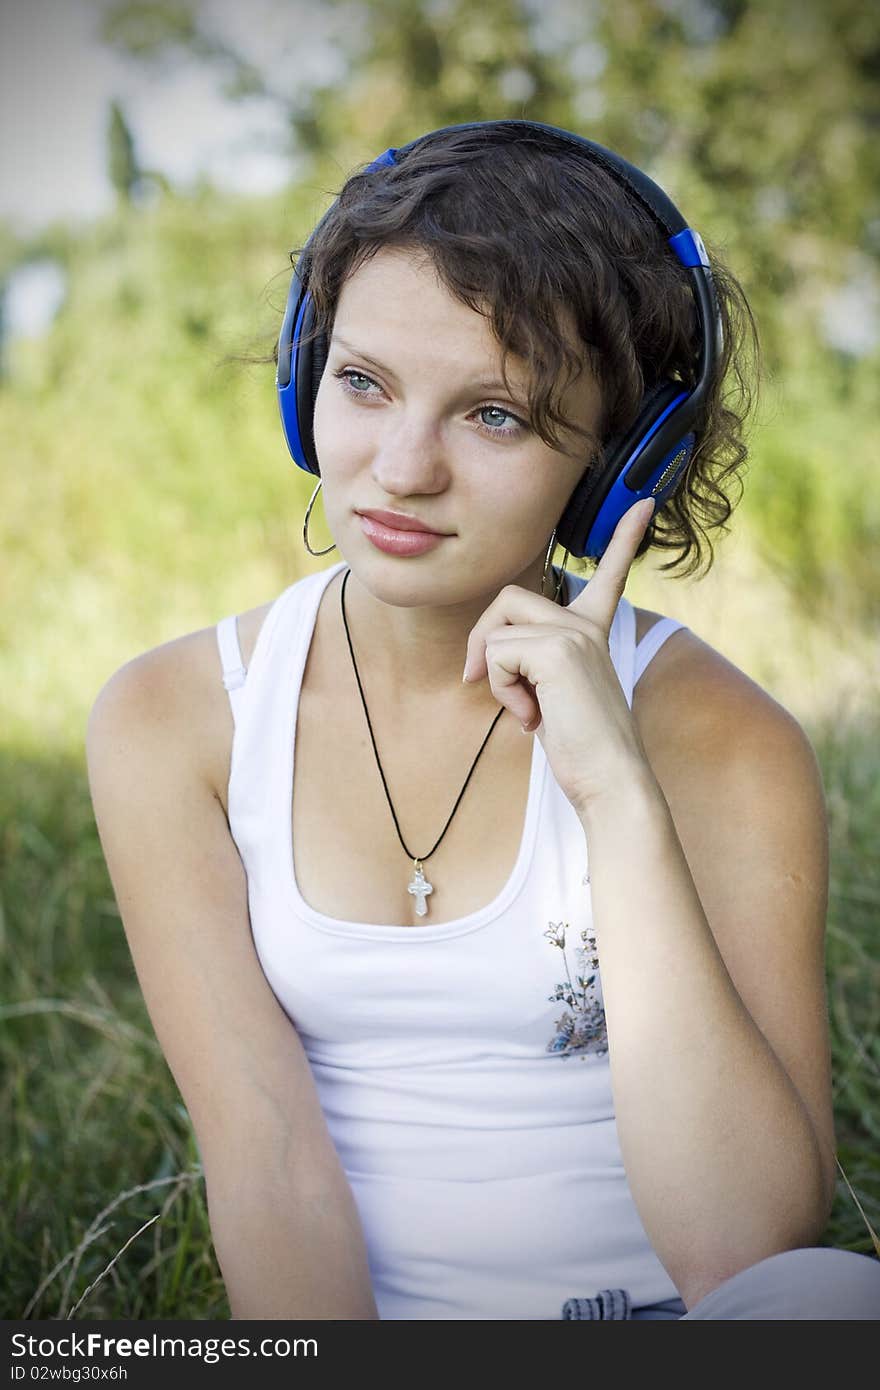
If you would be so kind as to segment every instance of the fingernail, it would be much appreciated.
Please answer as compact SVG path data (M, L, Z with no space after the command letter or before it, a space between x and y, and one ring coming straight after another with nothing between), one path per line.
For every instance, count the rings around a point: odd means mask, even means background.
M464 683L468 682L467 667L466 665L462 678L462 682Z

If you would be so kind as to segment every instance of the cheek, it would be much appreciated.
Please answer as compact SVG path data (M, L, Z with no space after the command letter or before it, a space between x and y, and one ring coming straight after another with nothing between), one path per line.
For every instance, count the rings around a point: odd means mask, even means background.
M541 530L546 522L549 535L557 515L557 500L562 505L558 471L554 471L555 460L548 461L534 454L522 460L522 465L509 476L499 498L499 505L509 514L518 517L524 529L532 531Z
M326 376L322 379L316 398L313 415L313 430L316 448L320 457L322 452L329 454L338 450L338 441L339 427L338 416L334 419L334 413L330 407L329 394L325 387Z
M480 533L496 552L503 553L511 564L523 566L533 559L541 545L545 545L556 522L551 490L535 486L535 469L525 471L514 470L505 478L498 474L491 480L484 478L482 487L476 486L469 494L469 512L471 519L471 529Z
M482 534L496 546L503 543L510 555L530 558L542 541L546 544L568 496L562 497L557 459L544 457L533 445L520 450L499 448L497 458L481 452L469 461L470 466L457 474L459 492L465 513L470 517L471 530Z
M316 399L313 420L315 447L323 478L336 477L354 473L357 469L365 440L364 433L352 429L351 422L345 410L345 404L332 399L332 386L325 387L327 377L323 377Z

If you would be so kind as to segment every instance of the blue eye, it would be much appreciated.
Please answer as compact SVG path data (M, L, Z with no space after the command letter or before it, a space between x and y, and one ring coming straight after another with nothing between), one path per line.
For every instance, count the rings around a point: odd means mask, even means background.
M522 433L528 428L524 422L505 407L486 405L478 408L473 414L480 416L491 413L505 418L514 423L505 425L489 424L482 420L477 421L477 429L489 438L502 439ZM357 380L367 383L367 388L374 386L381 390L377 383L365 373L355 369L337 369L332 374L350 396L363 398L370 397L372 393L353 384Z
M365 395L369 393L352 386L351 382L351 378L358 378L371 384L376 385L377 383L363 373L350 369L343 369L334 372L334 376L342 381L345 387L351 394L360 395Z
M481 416L488 413L505 416L509 420L515 422L512 426L503 427L486 425L482 423L477 427L482 429L488 434L498 436L507 436L519 433L525 427L522 421L505 408L491 405L482 407L476 412Z

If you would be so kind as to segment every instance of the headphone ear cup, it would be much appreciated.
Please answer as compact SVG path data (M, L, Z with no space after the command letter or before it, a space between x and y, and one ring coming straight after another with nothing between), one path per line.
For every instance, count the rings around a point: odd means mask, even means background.
M313 431L314 405L318 387L326 363L327 349L323 333L312 338L315 320L312 296L306 293L296 350L295 375L295 392L297 424L302 453L309 470L316 475L320 474L315 448Z
M600 558L623 513L639 499L639 494L620 482L622 472L675 400L687 394L681 383L664 380L648 388L643 396L636 417L629 427L610 436L604 443L601 457L589 465L576 486L557 529L557 539L573 556Z
M327 365L327 355L328 351L327 334L318 334L311 344L311 403L309 419L311 439L314 443L314 404L318 398L318 387L324 374L324 369Z
M666 380L657 383L646 390L633 423L627 428L610 437L605 443L603 452L607 468L615 474L628 462L641 442L645 440L667 408L684 390L681 384Z
M311 354L311 403L313 420L315 402L326 365L328 350L326 335L322 332L313 339Z
M314 410L318 392L328 356L328 345L325 333L321 332L310 341L308 357L303 361L304 391L308 401L300 420L305 424L303 435L307 457L314 473L321 475L314 440ZM306 393L306 382L309 388Z
M557 544L564 546L568 553L579 558L587 554L587 541L593 521L607 492L604 484L607 474L600 456L592 459L576 485L557 528Z

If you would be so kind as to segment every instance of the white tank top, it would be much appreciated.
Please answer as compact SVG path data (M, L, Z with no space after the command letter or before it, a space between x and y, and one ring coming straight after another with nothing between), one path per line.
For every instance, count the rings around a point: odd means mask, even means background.
M629 1190L616 1130L599 968L594 949L586 840L580 820L554 778L539 738L534 737L527 805L519 853L509 880L491 903L460 919L413 927L339 920L312 909L298 893L291 828L294 746L300 684L323 591L346 561L292 583L274 602L263 621L248 671L242 665L234 614L217 624L218 646L235 722L228 793L229 824L246 872L252 934L262 970L306 1049L326 1120L359 1210L380 1319L559 1319L564 1301L626 1288L634 1308L678 1297L678 1291L650 1244ZM610 654L629 706L635 682L665 639L682 624L663 617L635 648L635 609L621 597L610 634ZM588 581L568 574L569 601Z

